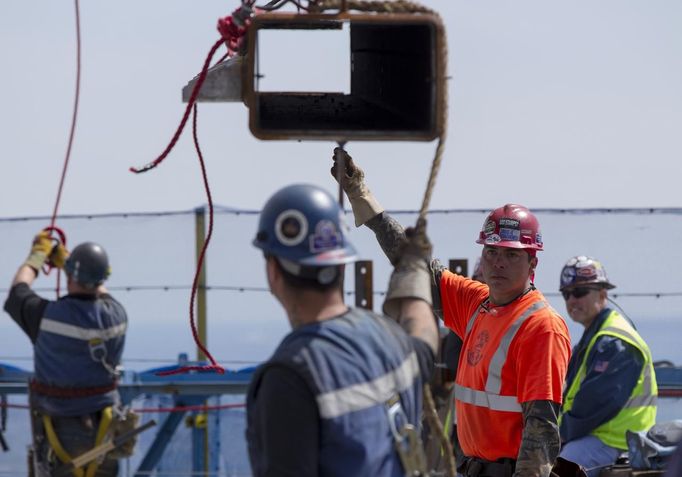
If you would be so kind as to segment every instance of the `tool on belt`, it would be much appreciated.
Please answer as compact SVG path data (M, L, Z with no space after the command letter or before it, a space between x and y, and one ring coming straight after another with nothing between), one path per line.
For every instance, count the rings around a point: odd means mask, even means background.
M56 473L56 477L67 477L76 469L80 468L94 461L100 457L122 446L142 432L156 425L156 420L150 420L144 424L101 444L73 459L62 469Z

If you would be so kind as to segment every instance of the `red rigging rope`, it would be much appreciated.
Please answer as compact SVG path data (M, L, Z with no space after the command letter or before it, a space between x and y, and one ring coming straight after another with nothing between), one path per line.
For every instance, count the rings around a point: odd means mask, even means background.
M233 56L242 46L247 29L250 24L250 16L254 13L248 5L244 5L232 13L232 15L219 19L217 28L222 37L211 47L202 67L182 118L179 125L170 141L165 149L155 160L141 167L130 167L130 171L137 174L149 171L159 165L170 153L175 146L184 129L197 97L206 78L213 57L221 45L225 44L229 51L218 61L221 62L229 56Z
M80 23L79 0L74 0L75 12L76 42L76 80L74 101L72 117L68 142L57 193L49 226L43 230L56 233L56 237L52 237L54 241L66 246L66 238L64 233L60 228L55 225L66 175L71 154L76 129L79 103L81 70L81 40ZM57 274L55 291L58 299L60 295L61 279L61 275L58 270ZM47 275L54 267L48 262L42 271Z
M153 161L141 167L130 167L129 170L137 174L146 172L158 166L169 154L175 146L179 138L182 133L194 105L199 92L207 75L208 68L215 53L222 44L224 40L220 39L210 49L191 95L184 113L179 125L169 143L163 152Z
M209 210L209 223L207 232L198 261L193 281L189 307L191 331L195 342L199 348L209 360L211 364L204 366L183 366L172 370L159 372L156 374L161 376L185 373L191 371L214 371L224 375L225 369L217 363L213 357L202 343L198 335L194 318L194 307L197 289L201 271L203 267L205 255L207 249L213 232L213 220L214 214L212 197L208 181L204 160L199 144L197 132L197 107L195 103L193 106L193 115L192 128L194 145L198 156L201 169L203 182L207 197Z
M57 214L62 192L67 170L73 143L76 127L79 102L80 88L81 64L81 42L80 25L79 0L75 0L75 9L77 48L76 83L74 103L69 139L64 162L62 173L60 180L51 220L50 227L54 227L55 225Z
M139 168L131 167L130 171L136 173L143 173L155 168L167 157L175 146L189 118L190 112L194 112L192 124L194 145L198 156L209 207L209 224L207 234L198 261L193 282L189 305L190 323L193 338L198 347L210 361L210 365L200 366L184 366L171 370L156 373L160 376L178 374L193 371L212 371L222 374L226 371L218 364L201 341L196 328L194 317L194 307L199 278L203 265L206 251L212 235L214 214L212 198L203 157L199 144L197 133L197 114L196 99L206 78L213 57L221 45L225 44L228 49L227 54L222 57L219 62L234 54L242 47L245 35L250 22L250 18L254 13L250 4L245 3L230 16L220 19L217 27L221 35L220 39L211 47L202 67L182 118L173 136L163 152L153 161Z

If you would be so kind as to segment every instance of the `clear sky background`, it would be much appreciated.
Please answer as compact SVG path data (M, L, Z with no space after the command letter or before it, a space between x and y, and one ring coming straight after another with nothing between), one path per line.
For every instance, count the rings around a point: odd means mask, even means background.
M563 3L538 1L490 2L432 0L422 2L440 12L447 29L449 53L449 127L444 162L432 202L433 208L491 208L512 200L535 207L682 206L679 189L682 149L682 6L677 0L645 2L629 0ZM171 156L156 170L136 177L127 167L148 163L163 150L179 122L184 106L179 99L182 86L198 72L209 48L217 38L216 21L236 8L237 1L81 1L82 51L82 91L78 126L60 213L187 209L206 201L188 130ZM4 114L0 115L0 217L51 214L66 146L74 93L75 38L73 1L5 1L0 16L0 83ZM241 103L199 105L200 136L216 204L258 209L273 190L290 182L313 182L335 190L328 178L332 142L259 141L248 132L248 109ZM347 148L367 171L370 184L387 208L418 209L436 144L411 142L350 142ZM268 63L263 73L288 72L273 87L291 84L328 86L349 81L345 46L316 32L315 37L288 35L277 41L280 49L262 52Z
M682 147L682 2L609 1L563 4L529 1L488 3L436 0L424 2L441 13L448 35L449 101L448 136L443 165L432 201L433 209L469 208L486 210L510 201L536 208L624 207L682 207L679 189ZM217 40L216 21L236 8L237 1L124 1L110 2L81 1L82 55L82 88L78 127L60 209L62 214L186 210L207 202L188 128L173 153L156 169L140 176L127 170L151 161L166 147L184 111L180 89L198 72L211 45ZM0 83L5 114L0 115L0 217L49 216L53 208L71 120L75 73L74 2L64 1L5 1L0 19ZM543 253L537 279L540 289L554 293L562 264L572 255L587 254L602 258L621 293L678 293L682 226L679 213L590 216L578 214L541 216L547 251ZM258 210L274 190L293 182L312 182L336 192L336 184L329 175L333 142L259 141L248 132L248 109L241 103L199 104L199 133L215 203L230 207ZM109 250L114 268L110 286L190 286L194 270L194 228L192 215L160 220L152 218L60 221L72 243L97 240ZM304 32L271 37L262 49L263 88L342 91L349 83L348 42L339 32ZM263 293L210 292L209 298L210 343L219 359L264 359L288 328L277 303ZM366 170L370 185L387 209L419 209L436 143L396 142L352 142L346 147ZM126 357L174 357L177 352L194 350L187 324L188 288L167 292L119 292L132 317ZM255 220L223 214L216 217L216 230L209 254L208 278L210 286L266 286L260 256L250 245ZM475 259L481 249L473 243L485 215L481 212L430 219L435 257ZM0 281L8 284L34 233L48 222L43 220L1 223ZM667 356L671 347L666 329L681 313L680 299L630 298L625 308L636 317L657 317L658 358ZM375 288L382 291L390 271L371 234L360 228L350 235L364 257L376 260ZM2 327L8 355L25 354L28 342L10 321ZM52 278L40 278L38 287L54 286ZM553 297L555 307L563 313L563 300ZM581 329L570 323L575 338Z
M616 0L560 2L533 0L500 1L422 0L441 13L448 37L449 110L448 135L443 164L431 204L433 209L490 209L510 201L534 208L682 207L680 185L682 166L682 3L678 0ZM172 154L156 170L137 176L127 170L151 161L166 147L184 111L180 90L199 70L211 45L217 40L216 21L238 7L237 0L82 0L82 85L78 127L60 210L61 214L186 210L207 202L188 129ZM3 0L0 9L0 161L0 218L51 215L67 142L74 95L76 46L72 0ZM651 346L655 358L682 362L679 337L682 216L679 211L649 214L539 214L547 250L540 255L537 283L560 313L566 312L556 292L560 268L570 256L583 253L601 257L623 297L617 298ZM192 216L61 220L72 243L93 239L107 246L114 269L110 284L131 315L124 359L127 369L147 369L156 359L173 360L181 351L196 355L188 324L189 287L194 271L194 225ZM292 182L310 182L337 191L329 172L332 142L259 141L247 130L248 110L241 103L199 104L199 134L215 202L224 206L258 210L273 191ZM214 289L208 293L209 350L220 360L256 362L265 359L289 328L281 308L267 292L244 293ZM263 53L264 88L342 90L349 80L347 45L335 32L278 36ZM398 142L350 142L346 148L364 168L373 191L388 209L419 209L436 143ZM250 244L255 228L255 215L218 214L207 266L209 286L266 287L261 256ZM437 258L466 257L473 263L481 248L473 243L485 215L480 212L461 214L433 214L428 223ZM47 220L0 221L0 288L7 287L33 236ZM29 369L30 342L6 315L0 323L0 359ZM351 229L351 237L362 257L375 260L375 289L384 291L390 269L367 229ZM51 299L55 276L41 277L36 284ZM568 320L574 342L583 330ZM151 290L124 291L125 286L150 286ZM415 215L397 217L407 225ZM379 310L382 296L375 296L375 310Z
M682 2L609 1L563 4L529 1L488 3L436 0L424 2L441 13L448 35L449 100L448 143L432 202L433 209L472 208L486 210L514 200L534 208L624 207L682 207L679 188L682 146ZM166 147L184 111L180 89L198 72L211 45L217 40L216 21L236 8L237 1L124 1L110 2L81 1L82 53L82 88L78 127L60 209L62 214L186 210L207 202L188 128L174 152L156 169L140 176L127 170L151 161ZM64 1L5 1L0 19L0 86L5 114L0 115L0 218L51 215L71 120L75 73L74 2ZM572 255L587 254L602 258L621 293L678 293L682 226L679 212L659 215L541 215L547 251L543 253L537 279L540 289L554 293L561 265ZM215 203L230 207L258 210L275 189L293 182L312 182L336 192L336 184L329 175L333 142L259 141L248 132L248 109L241 103L199 104L199 132ZM113 259L112 286L190 286L194 268L193 220L192 215L160 220L155 218L59 221L74 244L88 239L103 242ZM303 32L270 37L262 48L263 89L342 91L349 83L348 40L339 32ZM262 293L213 292L209 296L210 343L219 359L264 359L288 328L277 303ZM436 143L396 142L352 142L346 147L366 171L370 185L387 209L419 209ZM193 352L187 312L188 288L167 292L119 292L132 317L126 357L174 357L178 351ZM266 287L260 256L250 245L256 220L219 213L208 265L208 285ZM485 214L433 216L429 226L437 258L474 257L481 251L473 242ZM8 284L35 231L48 224L43 220L1 223L0 281ZM661 340L657 357L669 356L668 320L679 317L682 299L629 298L626 309L636 317L657 317L657 328L649 334ZM376 260L375 288L382 291L390 271L371 234L360 228L350 235L364 257ZM6 354L24 354L28 343L11 321L3 324ZM54 286L51 278L40 278L37 286ZM564 313L562 300L553 297L555 307ZM582 330L570 323L575 337Z

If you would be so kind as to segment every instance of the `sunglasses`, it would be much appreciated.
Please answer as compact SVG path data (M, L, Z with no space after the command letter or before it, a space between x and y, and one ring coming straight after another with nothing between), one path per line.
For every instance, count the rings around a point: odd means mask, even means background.
M578 299L583 297L587 295L592 291L598 291L598 288L584 287L580 287L570 290L566 290L561 292L564 299L567 300L572 296Z

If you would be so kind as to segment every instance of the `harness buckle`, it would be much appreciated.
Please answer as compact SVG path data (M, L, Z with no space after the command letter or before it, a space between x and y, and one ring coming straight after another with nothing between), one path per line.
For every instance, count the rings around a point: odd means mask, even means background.
M406 475L409 477L419 477L428 475L426 467L426 458L419 434L415 426L409 423L405 412L397 396L395 396L387 402L387 411L389 426L395 442L395 447Z
M106 359L108 354L106 344L104 340L100 338L94 338L88 341L88 346L91 359L101 364L113 378L118 378L121 374L120 370L110 365Z
M99 338L95 338L88 341L89 352L92 359L97 362L100 362L106 359L107 355L107 349L104 340Z

